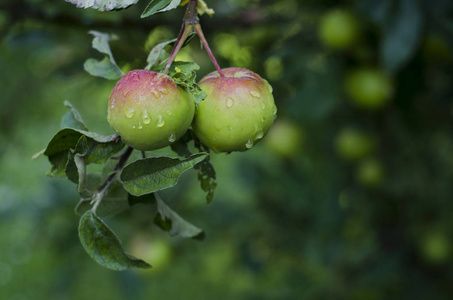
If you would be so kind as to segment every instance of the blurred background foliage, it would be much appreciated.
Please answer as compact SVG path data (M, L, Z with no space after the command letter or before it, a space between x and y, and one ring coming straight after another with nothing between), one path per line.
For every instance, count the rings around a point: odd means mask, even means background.
M172 238L152 225L152 212L149 207L137 207L107 221L119 235L131 253L148 261L155 268L145 271L113 272L98 266L84 251L77 237L78 216L72 211L78 200L76 188L66 180L44 177L49 165L45 158L31 159L32 155L42 149L58 129L66 100L71 101L80 111L90 129L107 134L114 133L105 120L108 95L116 82L91 77L83 71L83 62L89 57L100 57L91 47L90 29L117 34L121 38L111 44L116 60L124 71L145 67L148 52L155 44L177 35L184 12L182 8L144 19L138 17L148 3L143 0L127 10L107 13L78 9L65 1L27 0L3 0L0 4L0 154L0 288L3 299L152 299L348 299L451 299L453 295L452 235L453 231L453 2L448 0L388 0L376 1L290 0L272 1L248 0L206 1L217 12L213 19L203 15L200 22L222 67L237 66L250 68L271 82L278 110L278 118L268 137L248 152L213 155L212 160L218 172L218 186L213 203L207 205L192 170L176 186L163 195L180 214L208 232L204 242ZM193 60L201 66L199 78L215 69L196 40L177 57L182 60Z

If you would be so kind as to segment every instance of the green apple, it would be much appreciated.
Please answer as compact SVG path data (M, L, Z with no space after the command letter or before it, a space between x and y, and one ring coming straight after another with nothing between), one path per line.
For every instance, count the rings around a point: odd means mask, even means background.
M300 151L304 136L302 129L299 126L292 122L287 120L277 120L270 130L266 138L265 143L274 153L282 157L286 157L287 158L295 156Z
M272 94L272 88L269 83L252 71L242 68L228 68L222 70L225 76L223 77L216 71L205 76L199 83L202 90L206 92L207 96L205 100L198 103L192 127L194 132L201 142L216 152L246 151L251 148L263 138L273 124L277 111Z
M386 105L391 99L393 92L393 85L389 76L381 70L370 68L361 68L352 71L346 76L345 87L346 92L354 104L359 107L371 110L379 109Z
M372 188L377 187L381 184L384 178L384 168L379 160L372 158L370 158L360 162L356 171L356 175L358 182L362 184L363 186Z
M446 234L443 231L438 230L427 233L423 238L421 246L421 250L423 254L427 260L433 263L440 263L444 262L449 258L451 250L451 242Z
M338 154L343 158L347 160L355 161L361 159L365 157L374 151L375 146L375 142L374 138L370 135L360 130L353 128L348 127L341 130L336 137L336 149Z
M191 95L175 83L172 78L167 75L146 70L134 70L129 72L120 79L112 91L108 102L108 121L112 128L116 130L125 143L136 149L144 151L158 149L169 145L181 137L187 130L192 122L195 110L195 104Z
M349 48L354 45L355 45L360 36L360 24L354 14L346 10L336 9L326 13L326 14L322 16L319 26L319 36L322 42L328 47L341 50Z

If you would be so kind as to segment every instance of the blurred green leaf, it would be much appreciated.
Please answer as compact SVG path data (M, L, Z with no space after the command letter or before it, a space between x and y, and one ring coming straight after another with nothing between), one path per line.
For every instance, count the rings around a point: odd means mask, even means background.
M120 178L126 190L133 195L138 196L158 191L175 185L180 175L202 161L208 155L205 153L198 153L184 160L181 160L176 158L162 157L146 158L135 161L128 165L122 170Z
M182 0L151 0L150 2L141 15L141 18L144 18L150 16L154 14L163 12L168 11L174 9L180 5L181 1Z
M91 0L64 0L67 2L74 4L79 8L92 8L101 11L110 11L114 10L123 9L137 3L139 1L137 0L99 0L95 1Z
M164 230L169 231L170 235L175 236L179 236L185 238L191 238L200 240L204 239L205 235L204 231L183 219L166 204L160 197L156 195L157 205L158 212L154 220L154 223Z
M383 34L380 52L382 62L385 69L391 73L395 73L403 67L415 53L420 43L423 24L423 18L421 8L418 0L400 0L394 12L393 10L388 11L383 29Z
M121 242L115 234L92 210L88 211L81 217L79 225L79 236L82 244L86 251L96 262L105 267L114 270L125 270L133 267L142 268L147 268L151 267L149 264L126 253Z

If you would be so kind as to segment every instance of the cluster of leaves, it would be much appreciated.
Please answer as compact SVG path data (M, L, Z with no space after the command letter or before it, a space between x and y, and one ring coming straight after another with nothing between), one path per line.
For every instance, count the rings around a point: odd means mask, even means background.
M102 266L115 270L123 270L131 267L148 268L149 264L128 254L114 232L102 221L101 217L108 217L119 213L137 204L156 205L155 224L170 234L187 238L204 239L204 231L186 221L168 206L156 192L176 185L179 177L182 173L192 168L197 170L201 187L207 194L207 201L211 202L216 184L215 171L209 160L208 149L203 148L189 131L185 137L173 144L172 149L184 159L161 156L147 158L143 151L142 158L126 164L134 149L128 147L121 153L125 146L118 135L105 136L89 131L83 122L79 113L71 103L64 102L70 110L63 118L60 131L51 139L46 149L39 153L47 156L51 164L48 176L65 176L76 184L81 199L74 211L81 216L79 228L79 236L82 244L89 255ZM95 31L89 31L94 37L92 44L93 48L106 55L102 61L92 58L85 61L84 69L93 76L114 80L121 78L124 74L116 63L109 45L109 41L117 39L117 36ZM168 72L175 82L192 94L195 102L201 102L206 96L196 83L196 72L200 67L194 62L177 62L172 65ZM162 71L169 56L166 46L171 46L176 40L172 40L156 45L149 54L147 70ZM87 171L87 165L94 164L104 164L101 174ZM199 152L192 154L187 144L193 140Z

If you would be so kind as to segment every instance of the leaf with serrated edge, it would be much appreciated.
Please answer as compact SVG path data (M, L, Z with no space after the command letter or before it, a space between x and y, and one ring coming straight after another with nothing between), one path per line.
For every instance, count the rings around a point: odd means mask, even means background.
M170 235L175 236L175 235L180 236L184 238L192 238L202 240L205 236L204 231L190 223L185 220L181 217L175 212L156 194L157 208L158 212L155 218L154 223L164 230L169 231Z
M88 211L81 217L79 225L79 236L82 244L86 251L96 262L105 267L114 270L125 270L133 267L142 268L148 268L152 266L142 260L136 258L125 252L124 248L121 242L115 234L92 210Z
M131 194L138 196L158 191L175 185L180 175L184 172L192 168L198 163L202 161L207 155L206 153L198 153L184 160L176 159L178 158L161 157L147 158L138 160L126 166L122 171L120 177L126 190Z
M91 8L96 9L100 11L108 11L122 9L129 7L131 5L135 4L139 1L137 0L64 0L67 2L74 4L79 8Z

